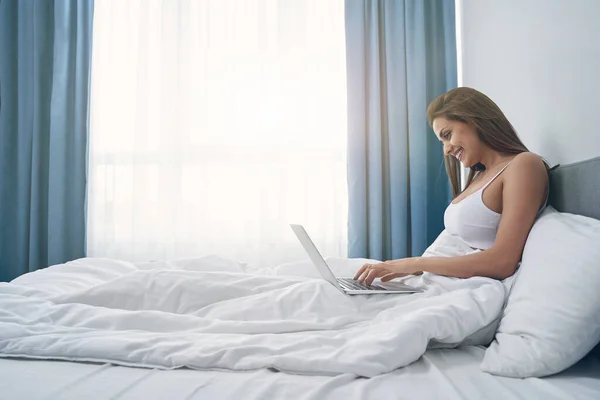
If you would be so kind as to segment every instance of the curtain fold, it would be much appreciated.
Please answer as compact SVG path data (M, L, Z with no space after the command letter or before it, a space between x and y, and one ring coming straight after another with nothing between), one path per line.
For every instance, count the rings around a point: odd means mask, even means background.
M426 108L433 98L456 86L456 51L454 27L454 1L438 0L372 0L362 1L346 0L346 34L348 125L348 186L349 194L348 251L349 257L365 257L384 260L420 255L443 229L443 213L452 196L444 168L442 148L427 123Z
M85 256L85 208L86 160L88 129L88 102L93 0L20 1L14 0L1 0L0 6L0 281L10 280L24 273Z

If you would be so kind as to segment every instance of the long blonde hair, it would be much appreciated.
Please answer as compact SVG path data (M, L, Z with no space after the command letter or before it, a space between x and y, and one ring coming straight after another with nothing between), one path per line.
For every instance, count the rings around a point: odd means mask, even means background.
M459 87L439 96L430 103L427 110L427 116L431 127L434 120L439 117L464 123L471 123L475 128L480 140L493 150L505 154L517 154L529 151L519 138L514 128L500 109L491 99L484 94L474 89L466 87ZM454 197L460 194L460 163L454 156L444 155L446 170L450 180ZM470 185L477 172L486 169L482 164L477 164L471 167L466 183L465 189Z

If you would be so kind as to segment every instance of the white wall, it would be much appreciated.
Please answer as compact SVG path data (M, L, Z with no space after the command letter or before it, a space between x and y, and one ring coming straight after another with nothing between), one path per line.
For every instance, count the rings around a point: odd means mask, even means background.
M462 84L483 91L498 104L516 128L521 138L530 150L547 158L552 164L572 162L600 155L600 0L458 0L461 45L462 49Z

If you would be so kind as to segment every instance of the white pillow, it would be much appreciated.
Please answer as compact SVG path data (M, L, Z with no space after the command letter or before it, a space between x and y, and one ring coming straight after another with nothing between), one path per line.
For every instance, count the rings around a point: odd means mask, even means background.
M521 264L494 341L486 351L481 367L483 371L498 375L521 378L546 376L562 371L575 363L593 349L600 339L600 221L578 215L561 213L549 206L533 226L526 243Z

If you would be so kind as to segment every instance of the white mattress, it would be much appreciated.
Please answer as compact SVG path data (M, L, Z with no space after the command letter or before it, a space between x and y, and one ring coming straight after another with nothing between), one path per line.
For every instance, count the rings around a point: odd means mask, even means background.
M333 377L294 375L266 370L242 372L179 370L168 371L95 364L54 361L42 361L11 359L0 359L0 398L4 400L21 399L213 399L280 399L284 398L305 399L475 399L541 399L580 400L600 398L600 359L588 357L570 369L558 375L542 379L533 378L525 380L495 377L481 372L478 368L484 353L482 348L469 346L457 349L429 350L419 361L396 371L369 379L343 375Z

